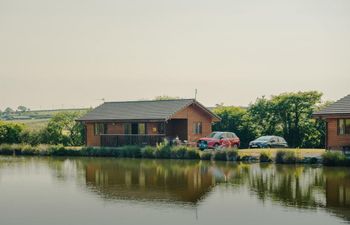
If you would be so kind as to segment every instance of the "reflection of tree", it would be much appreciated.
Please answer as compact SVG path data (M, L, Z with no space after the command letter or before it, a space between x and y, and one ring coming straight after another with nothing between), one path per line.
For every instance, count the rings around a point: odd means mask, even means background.
M286 205L307 208L319 206L326 200L320 199L320 192L323 188L325 184L325 177L323 176L321 168L312 168L301 166L281 166L270 164L254 164L250 165L244 164L241 164L231 167L232 171L229 172L230 176L228 178L227 182L237 185L237 184L246 186L257 195L260 200L265 201L268 199L282 203ZM224 171L224 170L221 166L221 170Z
M251 195L256 197L262 201L271 201L291 207L315 209L320 207L350 222L350 171L345 168L332 168L322 167L316 168L305 166L292 166L269 164L237 164L222 162L180 161L168 160L146 160L97 158L23 157L0 157L0 176L3 171L15 169L48 170L52 176L59 182L74 181L105 199L122 199L142 201L158 201L193 205L205 197L215 185L226 185L230 191L234 191L238 188L244 188L250 191Z

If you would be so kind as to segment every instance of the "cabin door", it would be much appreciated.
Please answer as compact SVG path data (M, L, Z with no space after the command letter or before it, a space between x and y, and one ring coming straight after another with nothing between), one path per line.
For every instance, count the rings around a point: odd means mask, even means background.
M138 123L132 123L131 126L131 134L138 134Z

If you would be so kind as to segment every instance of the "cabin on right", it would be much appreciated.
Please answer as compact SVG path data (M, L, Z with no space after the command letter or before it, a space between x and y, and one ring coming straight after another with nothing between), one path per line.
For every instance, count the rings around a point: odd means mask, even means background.
M327 125L326 126L326 148L330 150L343 150L350 151L350 94L325 108L320 111L313 113L313 117L318 119L322 119L326 120Z

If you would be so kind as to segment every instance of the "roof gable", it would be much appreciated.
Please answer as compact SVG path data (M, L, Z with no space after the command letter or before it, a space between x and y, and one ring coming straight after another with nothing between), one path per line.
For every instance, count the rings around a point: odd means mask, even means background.
M192 99L178 99L174 100L166 100L144 101L137 101L115 102L108 102L104 103L82 117L76 121L93 121L126 120L166 120L170 119L172 115L181 110L194 103L197 104L201 104ZM210 112L211 116L216 117L216 115Z
M348 95L334 103L324 109L314 113L313 115L316 116L336 115L343 115L350 114L350 95Z

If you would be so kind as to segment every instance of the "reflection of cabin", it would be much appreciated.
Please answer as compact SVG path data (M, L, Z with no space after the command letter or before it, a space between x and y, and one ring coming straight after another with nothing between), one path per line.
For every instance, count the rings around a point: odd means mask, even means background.
M194 99L180 99L176 100L142 101L114 102L106 102L77 120L84 123L86 131L86 145L91 146L117 146L134 144L141 145L154 145L159 142L162 142L164 138L173 139L177 137L183 141L195 142L201 137L210 135L212 123L220 120L220 118Z
M334 103L322 110L313 114L313 117L316 118L325 119L327 123L326 132L326 145L327 149L333 149L337 150L348 149L350 150L350 95L345 97Z
M343 218L347 221L350 221L350 178L349 176L338 178L340 177L334 176L336 177L329 176L327 177L326 188L326 194L327 210L330 211L339 217Z
M199 201L211 188L213 184L213 177L209 174L202 171L203 168L198 164L192 164L189 166L176 164L172 169L168 162L163 162L140 164L138 160L136 164L130 160L109 163L107 162L98 164L90 163L86 165L86 182L89 187L107 198L138 200L156 200L176 202L195 203Z

